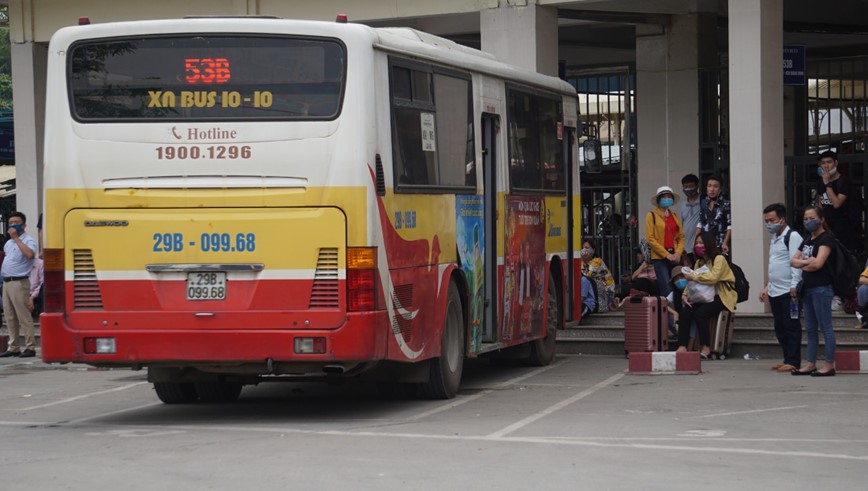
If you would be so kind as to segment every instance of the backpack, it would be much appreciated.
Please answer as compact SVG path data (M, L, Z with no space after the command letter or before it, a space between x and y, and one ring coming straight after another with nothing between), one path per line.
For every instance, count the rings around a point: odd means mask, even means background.
M833 237L833 246L830 257L827 261L829 265L829 271L833 280L833 292L843 300L851 299L855 295L859 276L861 271L855 257L846 247Z
M750 285L743 271L739 266L732 262L731 258L727 255L724 255L735 278L734 284L732 287L737 294L737 304L748 300Z

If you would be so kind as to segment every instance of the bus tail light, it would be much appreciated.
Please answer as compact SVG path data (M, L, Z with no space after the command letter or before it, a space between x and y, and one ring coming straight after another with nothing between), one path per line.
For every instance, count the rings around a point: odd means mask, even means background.
M64 249L46 249L44 252L44 311L48 313L58 313L64 311L65 293L65 274L64 253Z
M349 311L369 311L377 309L377 249L373 247L353 247L347 249L347 295Z
M116 342L115 338L108 337L106 338L99 338L87 337L83 340L85 354L112 354L116 353Z
M294 352L298 354L324 354L326 351L326 339L323 337L299 337L294 339Z

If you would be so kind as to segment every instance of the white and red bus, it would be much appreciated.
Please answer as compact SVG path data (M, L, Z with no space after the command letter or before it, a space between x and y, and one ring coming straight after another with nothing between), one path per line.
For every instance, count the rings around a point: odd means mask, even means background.
M146 368L160 399L167 403L235 400L243 385L287 377L370 377L385 389L449 399L457 393L465 358L514 351L535 364L548 364L554 357L556 330L574 317L580 302L578 245L577 100L575 90L563 81L505 65L486 54L419 31L348 24L259 18L191 18L185 19L84 25L59 29L49 46L44 172L45 312L41 318L43 360L50 362L81 362L97 366Z

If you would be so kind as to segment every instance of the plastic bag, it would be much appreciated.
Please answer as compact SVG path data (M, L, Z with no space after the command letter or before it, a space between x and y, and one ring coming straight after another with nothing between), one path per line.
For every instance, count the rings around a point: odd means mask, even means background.
M715 285L708 285L699 283L695 281L689 281L686 289L689 302L693 304L698 303L709 303L713 302L716 294L716 289ZM710 272L710 270L707 265L705 265L695 270L690 270L686 268L683 270L692 274L698 274Z

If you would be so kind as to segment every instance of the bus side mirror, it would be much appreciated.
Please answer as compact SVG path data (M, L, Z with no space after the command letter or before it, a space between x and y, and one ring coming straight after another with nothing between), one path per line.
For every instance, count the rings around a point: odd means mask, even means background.
M601 144L599 140L595 139L590 139L585 141L582 146L583 148L584 172L591 174L602 173L602 165Z

